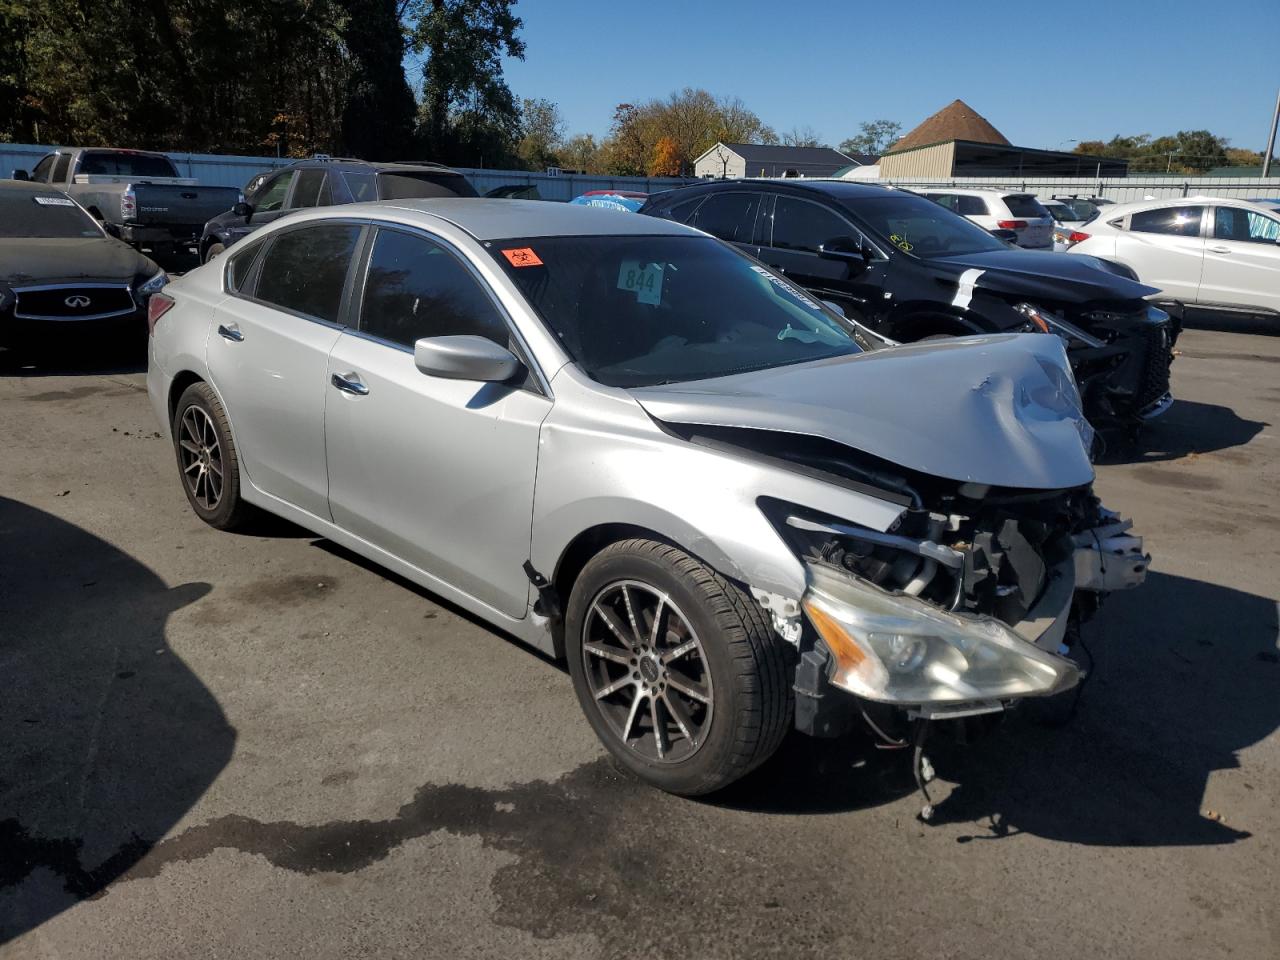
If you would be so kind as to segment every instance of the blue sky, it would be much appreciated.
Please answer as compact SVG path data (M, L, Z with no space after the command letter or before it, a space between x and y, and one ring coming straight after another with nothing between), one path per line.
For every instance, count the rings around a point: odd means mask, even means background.
M964 99L1017 145L1071 149L1069 140L1206 128L1240 146L1262 150L1280 81L1280 0L1240 0L1220 6L1183 0L1073 0L1069 3L905 0L811 2L807 0L644 1L624 4L606 0L522 0L515 9L525 23L526 60L506 63L507 80L518 97L545 97L559 104L571 132L606 133L615 104L659 97L686 85L737 96L779 132L808 125L834 145L856 131L859 120L898 119L906 131L956 97Z

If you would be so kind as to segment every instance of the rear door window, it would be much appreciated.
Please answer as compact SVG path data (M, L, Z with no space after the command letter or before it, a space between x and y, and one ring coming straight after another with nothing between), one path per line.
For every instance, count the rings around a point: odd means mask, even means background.
M761 194L743 191L714 194L699 206L689 223L725 241L750 244L753 238L755 221L761 198Z
M70 154L61 154L58 158L53 171L52 182L61 183L66 181L71 158Z
M808 201L786 196L778 196L775 203L771 245L776 248L795 250L817 253L820 245L836 238L856 236L857 232L841 217L824 207Z
M298 172L291 207L301 208L332 205L332 196L328 181L327 172L322 169L307 169Z
M49 174L56 158L52 153L42 158L37 164L31 174L31 179L36 182L47 182Z
M1048 213L1035 196L1023 194L1007 195L1002 198L1011 215L1015 217L1036 219L1046 217Z
M1196 206L1178 206L1135 212L1130 216L1130 231L1137 232L1195 237L1199 236L1202 213L1204 208Z
M458 335L477 335L508 348L511 334L501 314L476 277L449 250L425 237L384 228L378 230L370 256L360 312L360 331L410 349L419 338Z
M265 254L254 293L256 299L302 315L332 323L338 322L346 276L362 227L349 224L322 224L288 231L275 236Z
M370 173L358 172L342 172L343 180L354 202L374 201L378 199L374 175Z
M956 204L953 208L957 213L963 216L985 216L990 213L986 201L981 197L965 195L955 196Z
M1217 207L1215 211L1214 237L1218 239L1245 242L1276 244L1280 239L1280 221L1256 212L1241 208Z

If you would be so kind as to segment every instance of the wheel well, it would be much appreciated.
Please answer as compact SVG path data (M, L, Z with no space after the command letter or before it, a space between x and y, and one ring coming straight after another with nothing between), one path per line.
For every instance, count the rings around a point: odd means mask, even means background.
M669 543L668 538L641 526L619 523L609 523L589 528L574 538L562 553L551 579L562 610L567 606L570 594L578 577L591 558L613 543L634 538L642 538ZM563 619L552 630L556 657L564 659Z
M170 424L172 424L178 401L184 391L194 383L202 382L202 378L191 371L183 371L176 375L171 385L168 398L168 411Z

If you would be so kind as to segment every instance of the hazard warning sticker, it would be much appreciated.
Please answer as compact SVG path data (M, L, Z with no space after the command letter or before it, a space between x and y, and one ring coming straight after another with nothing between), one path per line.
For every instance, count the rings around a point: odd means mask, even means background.
M513 267L526 267L539 266L544 263L531 248L523 248L505 249L501 251L504 256Z

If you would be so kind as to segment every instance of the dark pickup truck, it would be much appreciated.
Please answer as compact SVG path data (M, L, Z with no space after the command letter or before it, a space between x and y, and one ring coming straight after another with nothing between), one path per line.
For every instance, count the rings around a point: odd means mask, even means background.
M137 247L145 246L160 254L195 245L207 220L233 206L240 198L239 188L202 186L194 179L180 177L171 160L163 154L121 149L95 148L62 148L42 158L29 175L25 170L14 170L13 179L47 184L68 194L119 238Z

